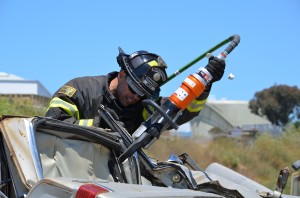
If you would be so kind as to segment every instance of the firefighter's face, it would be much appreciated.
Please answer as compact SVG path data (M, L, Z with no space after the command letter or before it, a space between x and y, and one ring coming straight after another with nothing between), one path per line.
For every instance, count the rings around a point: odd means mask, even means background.
M121 104L125 107L130 106L128 105L134 104L140 101L141 101L141 97L132 90L129 86L126 80L126 75L123 71L122 74L120 71L119 77L118 84L116 92L116 96Z

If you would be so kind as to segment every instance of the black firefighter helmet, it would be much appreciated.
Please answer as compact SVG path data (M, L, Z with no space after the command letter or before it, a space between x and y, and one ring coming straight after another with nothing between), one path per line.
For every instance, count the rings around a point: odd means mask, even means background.
M125 54L123 50L119 47L119 54L117 58L118 63L122 70L123 70L127 73L126 79L128 84L139 96L144 97L155 99L159 96L160 90L160 86L167 80L167 76L166 71L167 66L163 59L159 55L142 50L134 52L131 55Z

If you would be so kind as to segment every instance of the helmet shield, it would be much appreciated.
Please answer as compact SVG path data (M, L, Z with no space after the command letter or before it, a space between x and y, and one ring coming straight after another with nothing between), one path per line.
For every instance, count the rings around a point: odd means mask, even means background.
M129 76L126 76L126 80L131 89L141 97L144 97L145 95L144 91L140 89L138 85L133 81L131 79Z
M123 70L125 70L128 76L126 78L128 84L136 93L142 97L146 96L148 98L156 98L159 96L160 88L159 88L167 79L167 75L165 70L167 66L161 57L155 54L144 51L137 51L130 55L125 54L121 48L119 48L119 54L117 58L119 64Z

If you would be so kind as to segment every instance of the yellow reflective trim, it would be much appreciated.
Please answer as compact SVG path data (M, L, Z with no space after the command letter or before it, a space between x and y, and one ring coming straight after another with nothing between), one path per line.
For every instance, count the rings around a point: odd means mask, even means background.
M142 114L144 121L146 121L150 116L150 115L146 109L147 108L144 108ZM150 110L154 111L154 108L152 107L150 107Z
M79 120L79 125L82 126L93 126L93 119L83 119Z
M149 114L147 110L145 109L144 108L142 113L143 119L144 121L148 119L149 118Z
M146 108L144 108L142 112L143 120L145 121L151 116L148 112ZM150 110L154 111L154 107L150 106L149 105ZM156 100L156 103L159 99L158 97Z
M192 102L194 104L200 105L201 103L201 105L205 103L206 103L207 99L201 100L194 99Z
M197 101L199 100L194 99L187 107L187 110L190 112L198 112L202 110L207 100L208 99Z
M155 60L153 60L147 63L152 67L153 66L158 66L158 62Z
M67 113L72 116L74 116L78 121L79 119L79 112L77 106L69 103L57 97L54 97L50 102L50 104L47 110L47 111L51 108L57 107L61 108Z

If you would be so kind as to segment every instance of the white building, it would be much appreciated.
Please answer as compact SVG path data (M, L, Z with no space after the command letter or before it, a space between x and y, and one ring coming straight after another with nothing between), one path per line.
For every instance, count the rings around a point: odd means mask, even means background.
M49 98L53 97L52 96L46 88L37 80L27 80L15 75L2 72L0 72L0 95L31 95L44 97Z
M267 131L275 133L279 133L281 129L277 127L272 125L270 121L251 112L248 101L240 101L218 100L208 100L206 104L202 110L199 116L190 121L191 130L193 135L202 136L209 136L209 131L213 128L218 128L225 132L229 132L234 129L238 128L242 130L251 131L265 132Z

